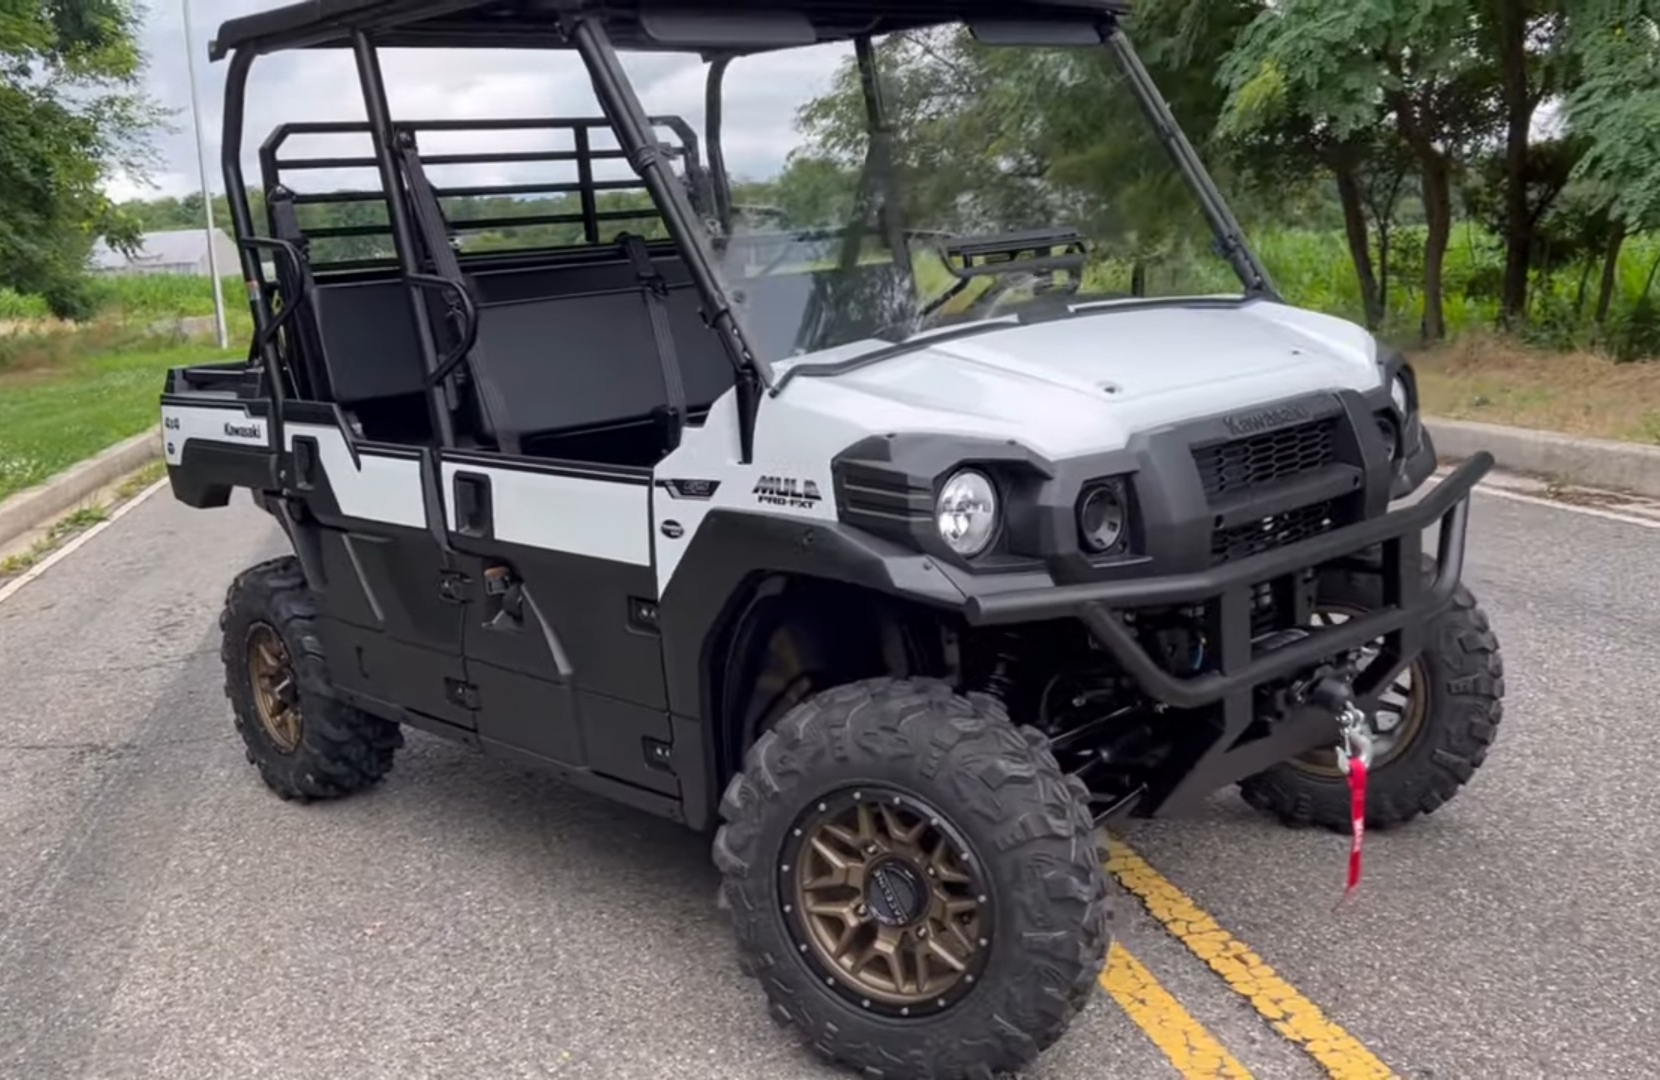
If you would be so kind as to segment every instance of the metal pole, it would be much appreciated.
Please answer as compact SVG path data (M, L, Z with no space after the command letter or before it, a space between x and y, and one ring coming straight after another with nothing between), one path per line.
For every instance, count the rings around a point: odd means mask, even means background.
M224 298L216 251L216 235L198 97L191 32L189 0L180 0L192 116L202 195L208 266L213 287L217 344L220 349L226 349L229 343Z

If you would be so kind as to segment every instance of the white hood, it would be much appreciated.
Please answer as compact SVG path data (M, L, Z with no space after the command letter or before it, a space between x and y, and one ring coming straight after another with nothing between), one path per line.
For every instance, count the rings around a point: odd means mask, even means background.
M1374 389L1380 380L1373 337L1352 323L1260 300L1237 307L1106 305L1072 318L996 330L928 346L833 377L794 379L775 404L787 403L830 427L856 426L869 433L927 431L1019 440L1045 456L1060 457L1122 447L1133 434L1190 419L1322 390ZM773 425L789 421L764 409L761 427L789 439Z

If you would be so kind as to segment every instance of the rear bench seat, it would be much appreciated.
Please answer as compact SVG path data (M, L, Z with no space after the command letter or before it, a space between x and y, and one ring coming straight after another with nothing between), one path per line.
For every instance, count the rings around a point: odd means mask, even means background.
M661 411L668 397L644 291L631 264L621 258L606 262L481 273L470 280L479 308L479 335L469 366L482 396L481 434L506 452L648 466L662 456ZM314 366L320 392L357 415L367 439L423 443L431 438L425 396L425 371L407 293L398 280L319 284L314 294L322 348L321 364ZM698 297L677 257L653 260L667 282L670 323L690 414L701 413L734 383L732 367L718 336L701 322Z

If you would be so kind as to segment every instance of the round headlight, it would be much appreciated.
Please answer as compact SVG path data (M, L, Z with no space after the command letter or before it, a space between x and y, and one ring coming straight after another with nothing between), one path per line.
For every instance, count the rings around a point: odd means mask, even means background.
M1409 412L1409 394L1404 376L1397 375L1391 384L1391 399L1399 412L1404 418Z
M1080 534L1086 546L1094 552L1106 552L1118 545L1124 536L1127 519L1124 503L1118 491L1111 487L1102 486L1094 489L1084 499L1078 512Z
M971 557L985 550L995 533L998 509L995 488L987 477L976 471L964 471L951 476L942 489L936 507L937 527L942 538L953 551L964 557Z

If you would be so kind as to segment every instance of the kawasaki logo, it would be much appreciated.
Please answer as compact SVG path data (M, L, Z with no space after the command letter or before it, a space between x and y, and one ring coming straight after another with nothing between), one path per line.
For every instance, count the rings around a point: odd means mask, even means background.
M1293 423L1308 420L1310 415L1306 407L1299 405L1288 405L1255 413L1238 415L1226 418L1223 423L1233 435L1247 435L1260 433Z
M763 474L759 479L752 492L762 504L783 506L800 509L810 509L822 501L822 495L816 481Z
M227 437L253 439L264 439L263 427L257 424L237 424L226 422L223 426L223 432Z

